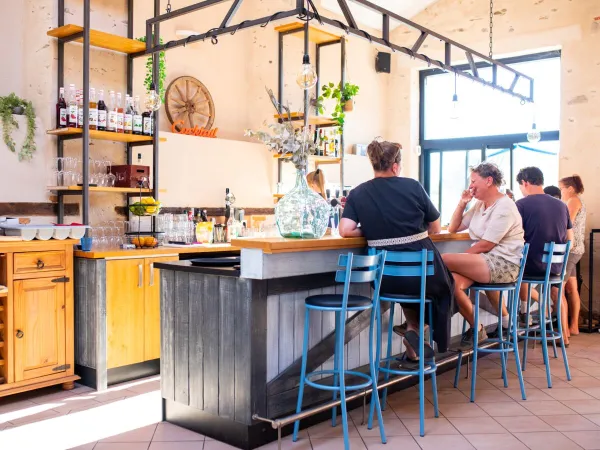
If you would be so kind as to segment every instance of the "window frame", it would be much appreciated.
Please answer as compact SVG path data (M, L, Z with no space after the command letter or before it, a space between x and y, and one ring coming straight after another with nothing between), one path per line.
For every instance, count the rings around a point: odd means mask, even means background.
M419 160L419 180L429 195L430 191L430 154L440 152L440 179L439 202L436 206L440 208L442 204L443 193L441 183L441 179L443 171L443 153L453 151L465 151L481 149L482 155L480 160L484 161L486 156L486 150L505 148L510 149L511 171L510 177L506 187L514 191L513 182L513 153L517 144L527 142L527 133L481 136L462 138L434 139L425 140L425 117L426 113L425 98L425 90L427 77L445 73L440 69L429 69L420 71L419 78L420 101L419 106L419 142L422 150ZM562 57L560 50L550 51L514 57L499 59L504 64L513 64ZM560 141L560 130L541 131L541 141ZM491 67L487 62L479 62L475 64L479 68ZM466 64L457 66L458 70L470 70L470 66Z

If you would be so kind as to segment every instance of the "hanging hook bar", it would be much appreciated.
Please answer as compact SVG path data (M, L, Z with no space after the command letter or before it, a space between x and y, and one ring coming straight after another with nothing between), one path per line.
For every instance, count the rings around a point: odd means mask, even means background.
M270 16L267 22L261 25L262 28L264 28L269 25L272 20L276 18L284 12L280 11L275 13L271 16Z
M244 20L239 24L238 25L231 33L231 35L235 35L236 32L247 23L251 21L247 20Z
M215 34L211 34L213 33L220 30L220 28L212 28L205 33L206 37L210 36L211 40L211 43L214 45L218 44L218 39L216 35ZM202 39L203 41L205 40L203 39Z
M373 41L372 36L367 32L363 30L357 30L359 31L368 39L371 44Z
M347 25L340 21L336 19L332 19L332 21L336 23L342 28L346 35L349 35L350 33L349 27Z

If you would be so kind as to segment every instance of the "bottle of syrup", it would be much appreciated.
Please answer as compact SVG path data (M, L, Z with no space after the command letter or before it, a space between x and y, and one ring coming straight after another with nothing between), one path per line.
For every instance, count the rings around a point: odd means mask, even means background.
M136 95L134 104L133 127L133 134L138 135L143 135L143 118L140 107L140 97Z
M116 100L117 98L116 114L117 112L117 121L116 132L119 133L124 133L124 110L122 104L122 97L121 93L117 93Z
M132 105L132 100L130 96L126 94L126 107L124 113L124 134L133 134L133 117L134 113Z
M109 93L109 99L108 120L107 131L113 132L117 132L117 109L115 101L115 92L111 90Z
M69 104L68 108L69 112L68 121L68 126L73 128L77 128L78 118L78 110L76 92L74 84L70 84L69 91Z
M106 131L107 127L107 109L106 105L104 101L104 90L98 90L99 97L97 105L98 113L98 125L97 129L101 131Z
M89 130L96 130L98 125L98 111L95 92L95 88L90 88L89 99Z
M143 122L143 135L148 136L153 136L153 115L151 111L147 110L142 114Z
M58 128L67 128L68 124L68 111L67 106L64 95L64 87L59 88L59 97L58 101L56 105L56 117L57 121L56 126Z

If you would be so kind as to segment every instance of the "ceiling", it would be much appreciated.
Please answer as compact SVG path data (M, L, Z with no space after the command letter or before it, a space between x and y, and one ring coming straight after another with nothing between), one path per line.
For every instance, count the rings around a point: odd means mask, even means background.
M369 0L373 3L402 16L408 18L414 17L430 5L438 0ZM376 29L382 29L382 23L381 14L352 1L353 0L346 0L356 21L364 26ZM341 15L341 10L337 0L321 0L321 8ZM394 29L401 24L393 19L390 22L390 29Z

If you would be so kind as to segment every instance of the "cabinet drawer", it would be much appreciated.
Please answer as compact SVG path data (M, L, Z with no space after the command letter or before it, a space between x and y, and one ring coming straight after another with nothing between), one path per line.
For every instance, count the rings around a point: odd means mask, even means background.
M64 270L66 267L66 256L65 251L49 251L45 252L14 253L14 274L30 273L54 271Z

